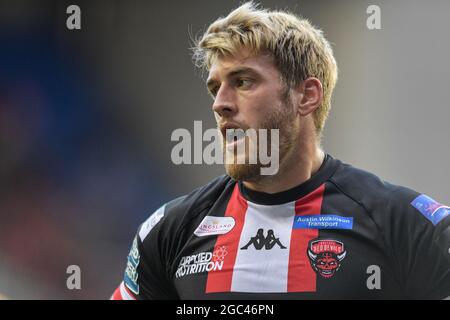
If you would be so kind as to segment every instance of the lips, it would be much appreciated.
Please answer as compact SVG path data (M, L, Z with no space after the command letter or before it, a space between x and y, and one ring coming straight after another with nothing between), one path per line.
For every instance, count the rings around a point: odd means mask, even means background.
M244 130L242 127L235 123L229 122L226 123L220 126L221 134L222 132L223 137L226 137L227 130L233 130L240 129Z
M335 274L332 272L327 272L323 271L320 273L322 277L326 278L330 278Z
M239 124L232 122L227 122L220 126L220 130L227 146L229 148L235 146L238 142L242 141L245 136L245 129L242 128Z

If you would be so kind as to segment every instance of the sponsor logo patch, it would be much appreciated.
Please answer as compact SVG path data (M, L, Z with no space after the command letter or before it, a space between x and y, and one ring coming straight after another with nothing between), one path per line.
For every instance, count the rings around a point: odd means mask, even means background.
M296 216L294 220L293 229L353 229L353 217L344 217L336 215L305 215L303 216Z
M345 258L346 254L343 243L339 241L328 239L316 239L310 241L308 247L307 253L310 260L312 266L315 272L324 278L328 279L333 277L340 268L342 260Z
M437 225L441 220L450 215L450 207L442 205L426 195L422 194L414 199L410 204L423 214L427 219L433 223L433 225Z
M201 273L205 272L218 271L222 270L223 265L225 257L228 253L226 246L221 246L216 248L213 252L202 252L194 255L186 256L182 257L178 266L175 276L177 278L183 277L189 275Z
M139 294L138 275L137 268L139 264L140 260L140 256L137 243L137 238L135 238L133 242L132 246L127 259L127 266L125 271L124 280L125 285L135 294Z
M164 205L160 208L149 217L144 223L141 228L139 232L139 236L142 242L144 241L144 240L157 223L163 218L165 211L165 205Z
M196 236L200 237L225 234L232 230L235 225L235 221L233 217L222 217L206 216L194 232Z

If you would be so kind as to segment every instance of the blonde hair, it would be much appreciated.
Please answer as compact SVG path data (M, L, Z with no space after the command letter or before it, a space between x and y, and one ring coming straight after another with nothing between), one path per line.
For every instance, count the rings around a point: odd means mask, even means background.
M291 88L309 77L315 77L321 81L323 88L323 100L320 106L315 110L314 119L317 135L321 134L331 106L331 96L337 80L337 65L330 44L324 37L322 31L311 25L309 21L301 18L292 13L284 11L268 11L260 8L254 2L247 2L231 12L227 17L221 17L211 24L203 35L194 41L193 54L194 63L199 67L209 70L215 59L225 56L232 56L244 48L254 55L268 52L273 56L275 64L280 72L286 85Z

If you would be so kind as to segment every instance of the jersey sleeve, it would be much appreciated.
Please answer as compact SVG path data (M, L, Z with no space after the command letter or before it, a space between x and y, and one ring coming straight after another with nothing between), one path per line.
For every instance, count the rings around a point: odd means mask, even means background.
M396 193L394 209L390 216L392 225L390 229L393 249L406 296L413 299L442 299L450 297L450 208L439 203L426 195L408 192Z
M165 219L167 214L167 205L164 205L154 213L140 226L134 239L127 259L127 263L123 281L113 294L111 299L116 300L143 300L141 299L155 300L178 299L175 289L170 281L168 256L170 247L167 237L171 230L167 226Z

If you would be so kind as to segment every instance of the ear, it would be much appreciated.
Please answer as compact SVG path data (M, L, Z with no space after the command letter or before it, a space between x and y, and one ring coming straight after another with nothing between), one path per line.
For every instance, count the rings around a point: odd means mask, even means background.
M321 83L319 79L313 77L309 77L301 82L294 90L297 94L297 99L296 103L297 109L300 115L305 116L311 113L319 107L322 102L323 98L323 88Z

